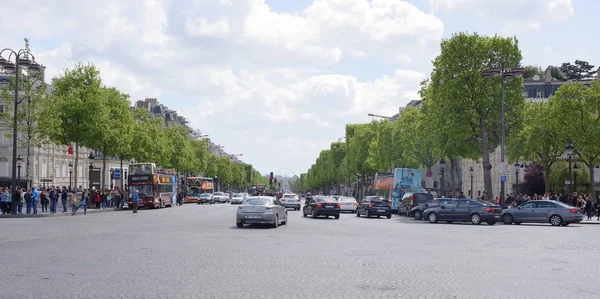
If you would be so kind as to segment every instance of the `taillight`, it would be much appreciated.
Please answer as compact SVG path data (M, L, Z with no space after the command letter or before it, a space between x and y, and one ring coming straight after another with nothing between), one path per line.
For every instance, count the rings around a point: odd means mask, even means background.
M387 204L389 205L387 206L392 207L392 204L390 203Z
M343 203L338 203L337 208L341 208L342 204Z
M320 203L318 204L317 204L316 208L322 208L322 204Z
M270 207L266 207L266 210L271 210L274 208Z
M354 206L358 206L358 203L354 202L353 204Z
M569 209L570 213L577 213L580 211L576 209L570 209L570 211Z
M283 198L282 201L285 201L285 198Z
M494 210L494 208L488 207L484 209L484 211L492 213Z
M415 194L411 195L411 199L410 204L412 207L414 204L414 195Z
M374 207L374 205L375 204L371 203L370 202L369 207Z

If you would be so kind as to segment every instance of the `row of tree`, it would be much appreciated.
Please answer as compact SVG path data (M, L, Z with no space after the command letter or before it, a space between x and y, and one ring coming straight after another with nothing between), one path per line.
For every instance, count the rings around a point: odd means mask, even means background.
M429 169L442 159L447 160L452 174L458 166L458 158L480 160L483 169L485 194L486 198L493 198L490 154L499 148L501 141L501 94L504 89L505 112L504 117L508 161L533 161L541 164L547 182L551 181L552 167L564 156L567 140L572 140L576 147L576 155L587 167L590 190L595 196L593 180L593 166L600 164L600 122L600 82L594 81L590 86L575 82L564 84L548 102L528 102L523 95L523 78L503 76L483 76L484 72L492 68L507 72L520 66L522 57L516 38L491 37L474 34L459 33L441 42L441 53L433 62L433 69L430 79L423 81L419 93L423 103L420 109L410 107L403 112L395 123L385 120L362 124L346 124L346 142L333 142L330 148L321 152L314 165L295 182L294 189L301 190L327 189L337 184L347 185L357 180L360 193L365 182L377 172L383 172L396 167L423 167ZM579 61L575 65L584 65L588 73L594 67ZM546 183L546 191L553 185ZM454 182L452 178L452 189L456 191Z
M48 86L40 80L39 74L22 72L18 83L21 105L18 113L19 145L27 149L26 166L26 177L30 179L30 154L32 147L37 147L50 142L62 145L72 145L75 149L75 165L74 170L75 186L77 186L79 154L82 147L96 149L103 153L103 157L119 157L121 161L132 159L142 162L152 162L165 169L173 169L180 173L199 174L212 177L218 176L221 183L241 187L265 182L265 177L248 164L231 161L230 157L218 157L207 153L207 139L191 139L187 128L181 125L172 125L166 126L163 118L153 116L145 109L138 108L132 109L128 95L112 87L105 86L102 82L99 70L93 65L78 64L52 80L52 86ZM0 116L6 126L13 128L13 113L14 95L12 87L7 87L2 90L2 96L7 105L5 110ZM104 161L102 178L106 177L106 161ZM29 50L27 38L24 45ZM15 82L13 77L12 81L13 87Z

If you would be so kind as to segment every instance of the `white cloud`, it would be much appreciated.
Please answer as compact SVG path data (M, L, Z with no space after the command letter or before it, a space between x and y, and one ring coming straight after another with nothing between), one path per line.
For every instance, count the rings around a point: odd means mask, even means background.
M188 34L198 36L203 36L224 37L230 32L230 28L229 23L227 17L224 16L219 18L213 22L211 22L204 17L200 17L195 20L190 19L186 20L185 27Z

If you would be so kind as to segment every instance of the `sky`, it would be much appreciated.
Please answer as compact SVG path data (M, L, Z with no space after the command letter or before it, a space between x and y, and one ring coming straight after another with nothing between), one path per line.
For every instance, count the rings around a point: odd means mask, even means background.
M370 122L369 113L391 116L407 103L418 98L419 83L431 73L431 62L438 54L441 40L461 31L490 35L517 36L526 65L556 65L578 59L599 65L597 30L600 1L592 0L233 0L104 0L56 0L52 1L4 0L0 22L0 48L22 49L24 37L28 37L35 59L47 67L47 80L59 75L79 61L96 65L100 69L103 83L129 94L132 103L150 96L186 117L191 126L200 130L231 154L243 154L242 159L263 173L273 172L284 175L299 175L313 164L321 151L345 135L345 124Z

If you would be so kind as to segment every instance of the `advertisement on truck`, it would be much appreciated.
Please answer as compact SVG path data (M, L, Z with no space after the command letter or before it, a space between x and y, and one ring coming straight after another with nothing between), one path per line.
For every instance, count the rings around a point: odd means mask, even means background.
M405 193L412 192L419 192L422 190L421 185L421 170L417 169L403 168L396 168L394 174L393 190L392 195L392 210L397 210L403 197Z

